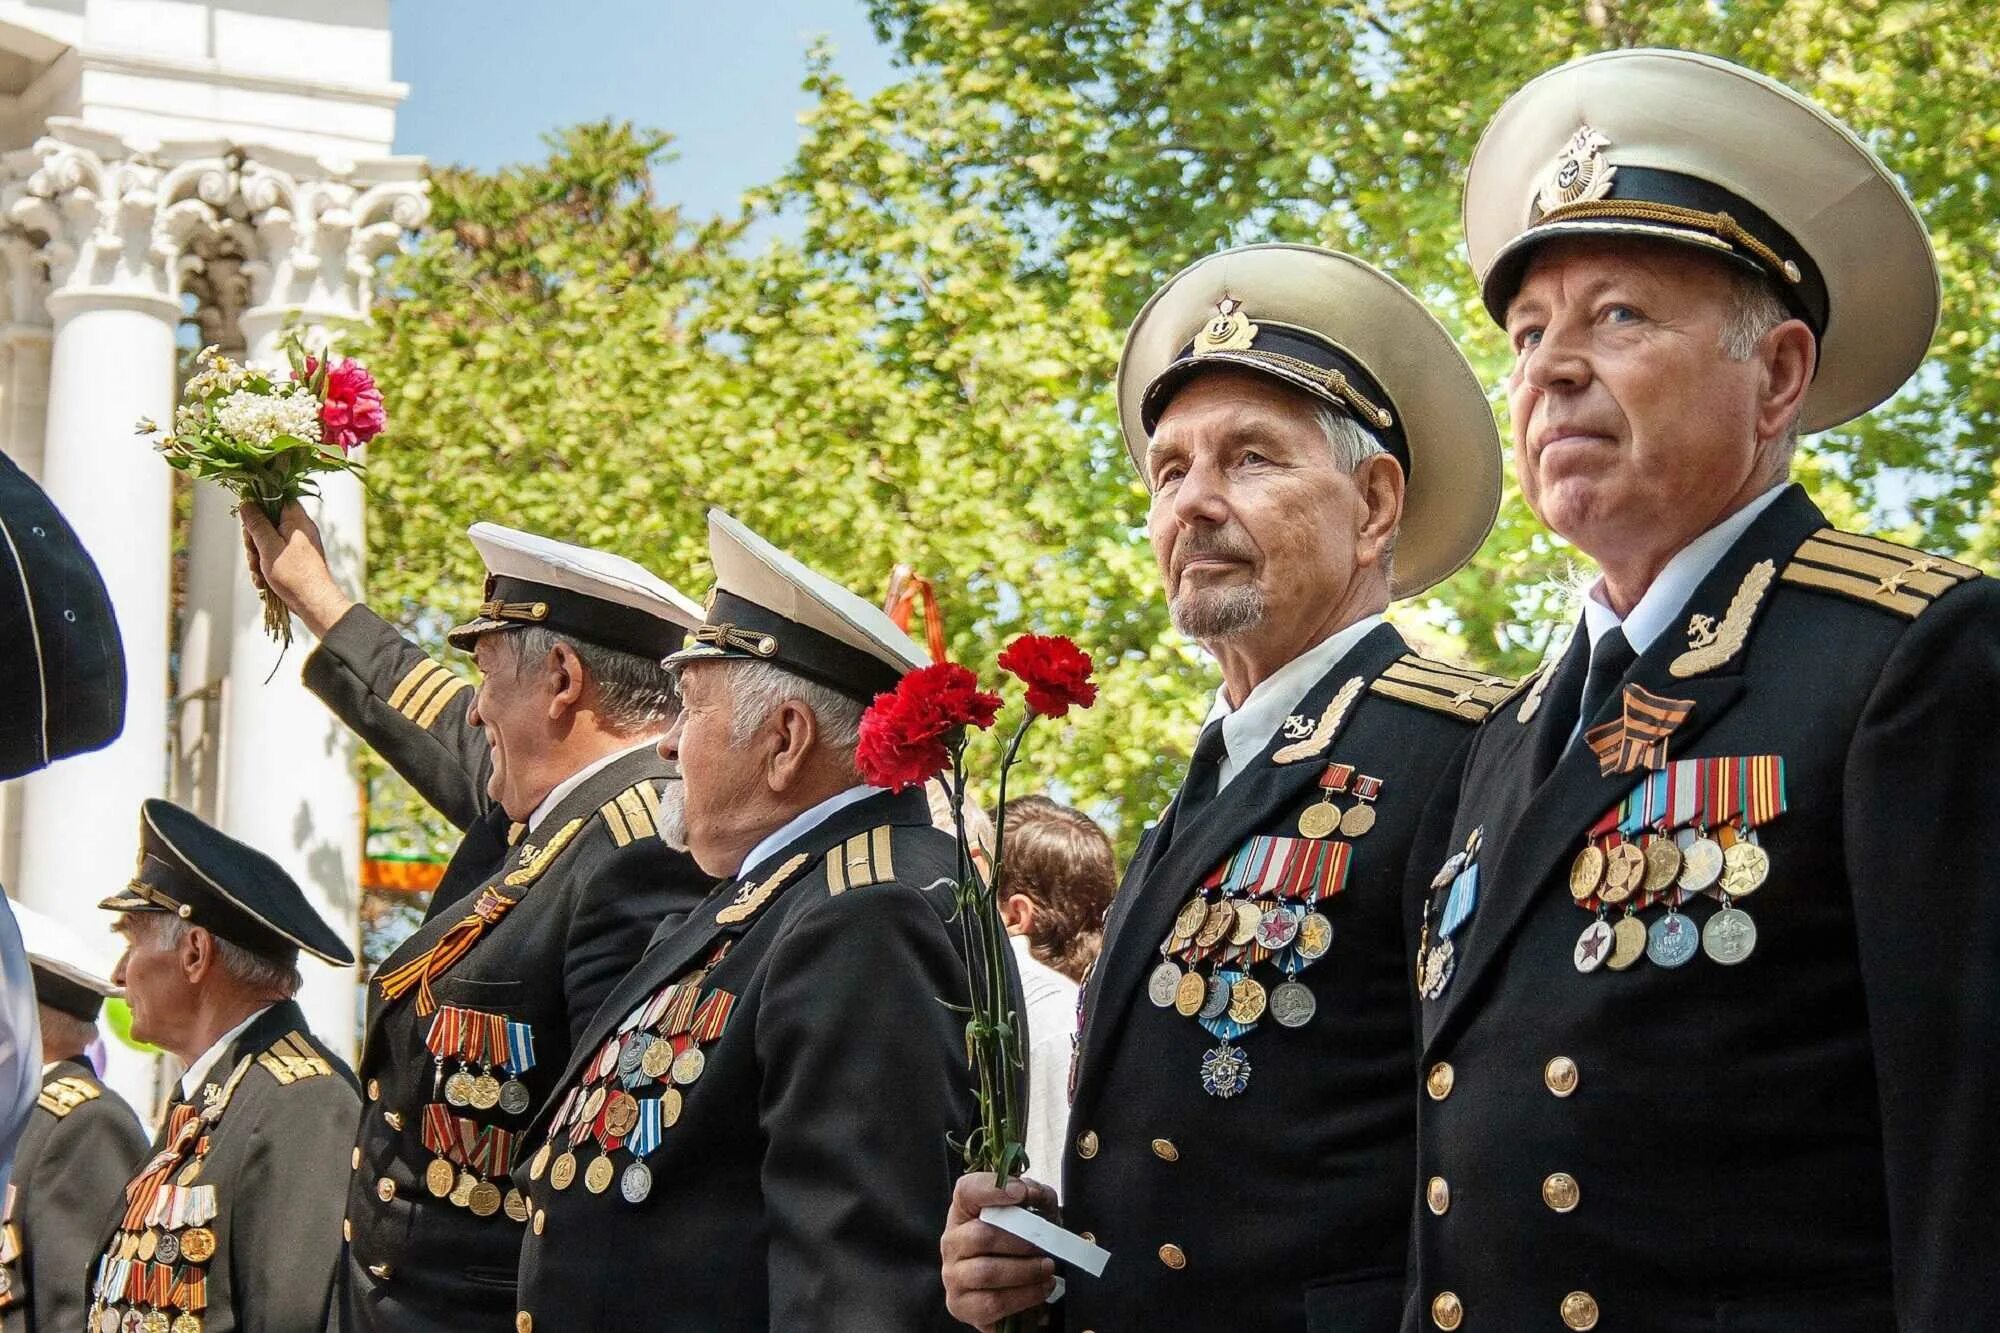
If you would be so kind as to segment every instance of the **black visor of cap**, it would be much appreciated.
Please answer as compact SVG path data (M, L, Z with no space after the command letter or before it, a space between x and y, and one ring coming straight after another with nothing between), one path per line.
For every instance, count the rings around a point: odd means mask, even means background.
M98 1018L104 997L100 993L31 960L34 987L37 1000L59 1011L85 1021L94 1021Z
M1403 468L1407 485L1411 472L1411 459L1401 414L1384 388L1360 361L1325 338L1298 327L1256 318L1255 311L1245 310L1243 314L1257 330L1249 348L1196 354L1192 339L1146 388L1141 400L1141 425L1150 437L1175 394L1204 369L1233 368L1248 370L1296 388L1358 421ZM1325 375L1338 373L1363 399L1390 414L1387 427L1369 420L1327 383Z
M480 634L505 629L539 626L594 645L657 659L678 647L684 632L670 621L649 612L558 587L507 576L488 575L485 586L485 601L474 619L452 630L447 637L454 647L469 649Z
M865 703L895 688L904 672L878 657L722 589L716 589L703 627L695 632L688 651L667 657L669 667L704 661L738 660L767 662Z
M1617 164L1606 196L1560 207L1536 219L1493 264L1484 283L1483 298L1491 318L1504 326L1507 307L1517 292L1539 241L1560 238L1567 227L1640 228L1668 243L1676 243L1671 233L1681 232L1701 251L1733 260L1765 277L1787 309L1811 328L1816 338L1824 334L1829 314L1828 292L1822 273L1804 248L1765 212L1731 190L1683 173ZM1737 238L1708 227L1645 214L1644 204L1657 204L1728 219L1779 260L1779 268ZM1628 217L1616 215L1620 203L1640 204ZM1788 262L1797 268L1796 282L1781 266Z

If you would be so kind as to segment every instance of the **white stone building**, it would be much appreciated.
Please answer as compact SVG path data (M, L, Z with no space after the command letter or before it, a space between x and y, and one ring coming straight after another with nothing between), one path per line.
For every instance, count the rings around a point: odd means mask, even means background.
M362 314L380 258L426 217L422 160L390 155L396 110L407 89L392 81L387 0L0 0L0 446L50 491L99 562L117 609L128 664L129 700L123 736L107 749L0 787L0 880L14 896L89 933L107 928L95 904L133 874L140 800L167 794L285 863L323 914L356 946L362 827L350 736L298 685L305 635L282 664L265 636L226 496L197 487L190 526L175 524L172 475L133 423L171 418L182 325L253 360L276 360L280 336L294 324L335 326ZM355 977L306 959L304 1003L319 1034L338 1049L353 1045L360 994ZM359 485L344 477L327 483L320 516L338 566L359 586L363 508ZM112 1080L149 1107L159 1078L151 1063L114 1048ZM185 556L183 629L177 635L172 595L177 557Z

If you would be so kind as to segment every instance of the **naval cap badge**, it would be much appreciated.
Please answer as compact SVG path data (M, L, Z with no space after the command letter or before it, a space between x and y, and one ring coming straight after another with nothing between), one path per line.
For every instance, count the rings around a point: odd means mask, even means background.
M1242 303L1234 297L1224 297L1217 305L1217 313L1207 321L1194 340L1192 352L1197 357L1223 352L1248 350L1253 345L1258 329L1242 311Z
M1537 196L1537 212L1544 215L1566 205L1603 198L1609 192L1616 170L1601 154L1611 141L1588 124L1582 124L1557 155Z

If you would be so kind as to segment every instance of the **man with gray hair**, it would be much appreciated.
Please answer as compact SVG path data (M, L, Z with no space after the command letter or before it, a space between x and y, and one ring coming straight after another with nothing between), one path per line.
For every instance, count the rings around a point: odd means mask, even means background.
M484 522L469 532L489 571L479 612L447 636L479 665L477 688L343 594L329 570L310 519L293 505L276 528L251 505L242 512L254 570L322 641L304 665L304 682L464 834L420 927L383 961L371 983L360 1072L367 1090L344 1224L349 1244L342 1299L345 1328L426 1331L504 1325L515 1315L514 1280L527 1203L506 1179L514 1141L570 1056L573 1040L661 923L687 911L713 883L680 848L681 781L655 746L674 719L678 700L659 662L701 618L696 605L632 560Z
M142 808L139 866L130 883L98 905L114 913L127 946L110 979L126 989L133 1039L165 1048L185 1067L152 1152L104 1217L94 1264L71 1279L89 1291L88 1329L255 1329L278 1333L320 1333L327 1328L340 1252L338 1225L358 1100L352 1072L310 1030L293 997L302 982L297 965L302 951L340 967L354 963L352 951L313 911L298 886L275 861L166 801L148 800Z
M885 614L776 549L724 514L709 514L716 581L706 621L667 663L677 672L686 710L662 745L686 775L688 845L703 869L725 881L685 922L662 929L580 1038L553 1100L530 1126L525 1180L534 1216L521 1256L520 1332L590 1328L923 1330L948 1326L934 1258L962 1139L975 1121L963 1037L966 967L952 915L956 844L932 825L922 790L893 793L863 784L854 757L865 704L928 658Z
M1070 1272L1056 1313L1069 1329L1385 1329L1395 1324L1402 1298L1415 1136L1410 958L1402 883L1411 837L1450 760L1508 683L1417 655L1381 613L1454 572L1488 532L1499 494L1498 435L1482 389L1450 337L1409 292L1358 259L1312 247L1268 244L1214 254L1169 280L1136 318L1117 371L1124 440L1151 493L1149 529L1175 626L1214 656L1223 678L1178 796L1141 843L1107 916L1103 950L1086 983L1062 1174L1064 1221L1112 1253L1101 1276ZM994 1204L1054 1204L1042 1184L962 1178L941 1247L951 1310L982 1326L1050 1298L1055 1262L979 1215Z

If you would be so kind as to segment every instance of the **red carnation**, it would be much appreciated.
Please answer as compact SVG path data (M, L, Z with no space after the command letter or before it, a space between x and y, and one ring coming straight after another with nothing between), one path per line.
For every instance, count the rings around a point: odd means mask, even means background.
M999 695L979 690L974 673L957 664L941 663L907 672L893 692L878 695L862 718L856 760L864 781L899 792L940 775L950 764L947 736L968 724L984 730L992 725L1002 702Z
M323 444L337 446L345 453L377 436L386 428L386 416L380 391L369 372L358 363L348 360L337 364L329 363L325 377L320 414ZM303 375L294 376L310 382L318 370L317 360L308 356Z
M1087 709L1094 704L1098 688L1089 680L1093 666L1092 659L1065 636L1021 635L998 656L998 666L1021 679L1028 686L1026 704L1037 715L1054 718L1064 717L1072 706Z

